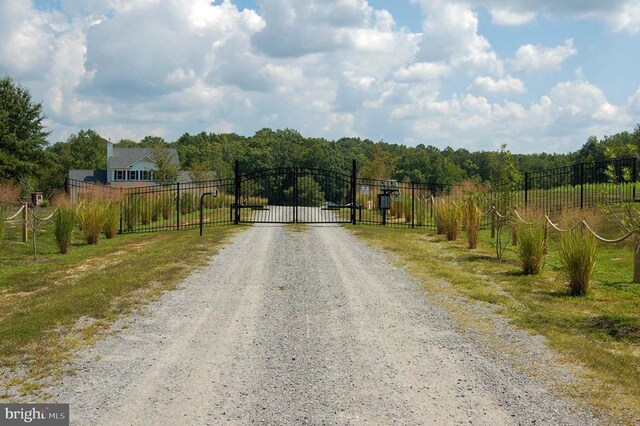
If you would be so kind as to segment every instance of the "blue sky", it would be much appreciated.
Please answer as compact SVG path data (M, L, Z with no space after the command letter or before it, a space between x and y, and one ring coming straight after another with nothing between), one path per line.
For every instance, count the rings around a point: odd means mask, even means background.
M419 143L475 150L494 150L504 143L514 152L565 152L578 149L591 134L600 137L634 128L640 121L640 0L466 0L224 0L36 0L2 0L0 10L0 70L28 88L36 100L43 100L51 142L62 140L82 129L92 128L111 140L158 135L172 141L185 132L235 132L249 136L262 127L299 129L305 136L333 138L352 136L415 145Z

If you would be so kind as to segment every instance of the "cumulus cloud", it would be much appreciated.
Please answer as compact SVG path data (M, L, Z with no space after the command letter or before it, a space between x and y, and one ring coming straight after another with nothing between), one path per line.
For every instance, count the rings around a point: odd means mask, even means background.
M492 50L490 42L478 32L478 17L469 4L442 0L419 0L425 16L419 58L431 62L447 62L457 69L470 72L480 71L489 72L499 75L503 72L503 64Z
M500 57L482 31L477 14L482 7L491 12L494 25L522 25L552 10L552 0L481 0L464 2L453 0L415 0L423 14L421 31L414 32L396 23L390 11L374 9L366 0L268 0L258 0L259 8L239 10L231 0L166 0L159 8L157 0L61 0L61 9L37 10L31 3L19 0L0 2L0 37L8 42L0 44L0 73L7 73L27 85L36 99L43 99L53 142L81 129L91 127L106 137L139 139L148 134L159 134L170 140L187 131L236 132L249 135L262 126L296 128L304 134L332 138L353 135L397 142L465 146L471 149L490 149L506 142L517 152L540 150L541 142L556 149L592 134L610 134L629 124L640 110L640 90L621 106L608 101L604 92L580 75L520 104L508 98L526 93L527 72L557 67L577 52L571 39L556 48L529 44L520 47L512 61ZM625 20L615 25L616 12L634 2L613 0L607 8L594 2L560 2L561 13L586 18L595 10L605 13L613 28L628 32L636 18L630 12ZM522 70L520 79L504 72L504 61L513 73Z
M513 63L514 69L525 72L532 72L540 70L549 70L557 68L568 58L579 53L573 44L573 39L567 39L564 45L553 47L547 47L539 45L526 44L518 48Z
M509 94L521 94L526 92L525 84L521 80L508 75L501 79L496 80L490 77L485 76L476 78L473 84L470 88L479 90L487 93L508 95Z
M508 9L490 9L490 14L491 14L493 23L500 25L511 26L517 26L527 24L531 22L535 19L536 15L534 12L519 12Z

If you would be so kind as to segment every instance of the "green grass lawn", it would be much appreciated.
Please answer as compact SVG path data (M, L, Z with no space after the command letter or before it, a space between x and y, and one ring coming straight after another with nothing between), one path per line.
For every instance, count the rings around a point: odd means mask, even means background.
M57 254L52 225L44 226L37 235L38 255L34 261L31 245L19 242L19 230L14 223L0 249L0 367L28 369L27 376L17 375L5 386L13 386L27 394L37 391L38 385L36 379L58 373L61 362L68 358L71 350L93 339L118 317L172 289L195 268L204 265L206 261L232 233L243 228L227 226L207 227L202 238L198 236L198 230L122 235L111 240L101 239L97 245L90 246L84 243L78 230L68 255Z
M560 272L557 254L558 236L552 234L545 268L539 276L523 276L515 252L512 248L506 250L503 261L497 261L488 230L481 231L481 240L478 250L468 250L465 233L461 233L458 242L449 242L430 231L359 226L349 226L350 231L374 246L397 254L411 273L423 279L427 290L435 292L446 291L484 302L494 307L518 326L546 337L549 345L561 354L563 361L579 366L580 383L568 391L587 400L596 408L626 422L635 423L640 417L640 284L632 283L632 248L630 243L599 244L594 274L588 294L583 297L570 297ZM448 288L437 284L443 280L451 284Z

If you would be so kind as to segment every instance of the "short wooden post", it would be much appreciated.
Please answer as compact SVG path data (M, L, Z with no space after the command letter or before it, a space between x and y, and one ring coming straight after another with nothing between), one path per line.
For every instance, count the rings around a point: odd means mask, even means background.
M26 203L23 203L23 209L22 216L23 220L22 231L22 242L24 243L28 242L28 229L29 223L28 219L29 217L29 206L28 202L24 202Z
M638 236L634 235L634 255L633 266L634 264L633 271L633 283L640 283L640 243L638 239Z

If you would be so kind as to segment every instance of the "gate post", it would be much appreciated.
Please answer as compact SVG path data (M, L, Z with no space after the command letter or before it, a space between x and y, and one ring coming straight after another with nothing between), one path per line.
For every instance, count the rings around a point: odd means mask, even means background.
M235 158L235 191L234 218L234 222L236 225L240 223L240 185L241 179L240 181L239 159Z
M356 159L353 159L352 162L351 185L351 222L354 226L356 223L356 193L357 187L356 189L357 184L356 171Z

